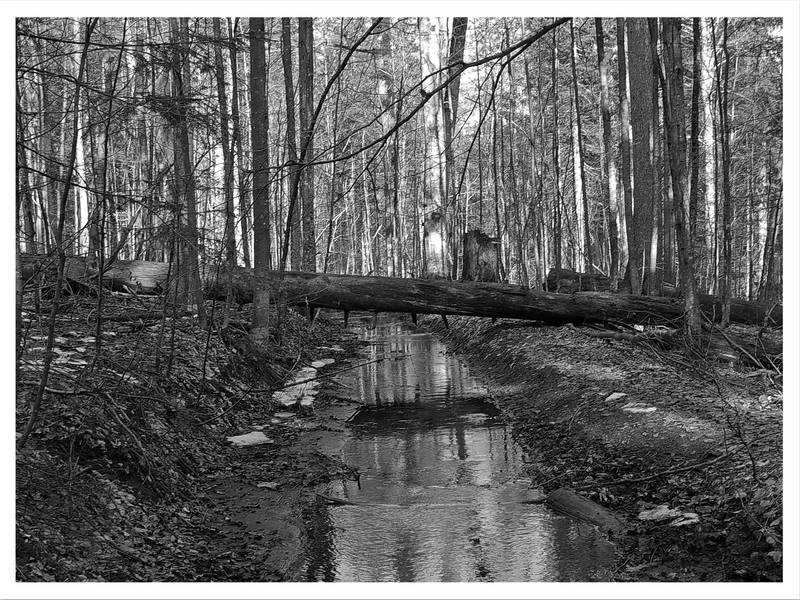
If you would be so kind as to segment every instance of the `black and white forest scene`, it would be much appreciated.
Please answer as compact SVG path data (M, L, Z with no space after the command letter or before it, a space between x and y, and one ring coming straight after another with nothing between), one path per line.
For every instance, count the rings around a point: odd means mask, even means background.
M338 597L350 588L305 582L456 582L461 588L374 586L377 596L523 597L571 594L583 597L725 597L794 597L797 592L797 399L784 417L784 301L794 269L785 251L784 184L797 196L797 114L797 85L798 3L707 4L653 3L645 11L581 4L500 3L497 17L473 2L357 6L393 17L359 16L349 5L257 2L209 5L177 2L145 15L133 3L38 6L32 1L4 20L14 34L15 294L14 308L14 443L7 466L15 539L5 574L9 597L243 597ZM233 592L204 582L259 584ZM597 588L548 586L558 582L594 582Z

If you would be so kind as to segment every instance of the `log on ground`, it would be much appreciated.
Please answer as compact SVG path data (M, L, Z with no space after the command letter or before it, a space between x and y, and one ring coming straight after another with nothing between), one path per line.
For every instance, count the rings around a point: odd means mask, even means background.
M547 495L547 504L553 509L578 519L593 523L606 532L618 533L626 531L628 528L625 522L613 512L591 500L566 488L560 488Z
M289 304L331 309L510 318L541 321L549 324L622 322L632 324L678 324L683 312L683 302L679 299L590 292L567 294L542 292L511 285L496 283L358 276L272 271L267 276L269 284L275 289L282 286ZM161 293L169 288L168 274L174 275L167 263L117 260L105 271L103 284L114 289L121 287L143 294ZM243 303L252 301L253 273L246 268L237 268L232 272L210 270L204 274L207 298L224 299L230 286L237 301ZM763 304L739 301L731 307L732 321L760 325L768 311L774 323L782 324L781 306L773 307ZM67 277L79 281L97 281L97 268L89 264L85 257L69 257L66 266ZM42 264L41 257L26 255L21 258L24 279L28 279ZM702 302L702 307L708 316L720 314L718 302L712 298L710 302Z

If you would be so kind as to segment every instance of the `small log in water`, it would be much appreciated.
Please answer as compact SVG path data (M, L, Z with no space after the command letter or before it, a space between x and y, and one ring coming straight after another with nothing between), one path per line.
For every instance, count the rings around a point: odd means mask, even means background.
M598 525L604 532L620 533L627 530L627 524L613 512L575 492L566 488L560 488L547 495L547 504L553 509L579 519Z

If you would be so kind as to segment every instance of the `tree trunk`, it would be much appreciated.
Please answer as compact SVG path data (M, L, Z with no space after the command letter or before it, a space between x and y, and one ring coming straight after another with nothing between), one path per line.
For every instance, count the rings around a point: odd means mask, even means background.
M173 145L175 169L176 194L183 208L181 228L183 277L182 292L187 303L195 307L201 326L206 327L206 312L200 280L198 254L197 210L188 123L188 103L191 96L189 55L188 18L170 18L170 26L174 51L172 69L175 103L176 107L173 128L174 141ZM111 205L108 212L114 212L115 208ZM116 247L116 239L112 244Z
M535 291L516 286L497 283L458 282L442 280L356 276L270 271L258 278L252 270L239 267L234 272L233 289L240 303L252 302L254 282L257 278L267 289L276 289L282 284L290 301L299 306L311 305L324 308L429 314L454 314L504 318L539 320L553 324L616 321L631 323L671 323L684 313L684 304L682 299L588 292L561 294ZM162 293L168 286L169 263L117 260L105 273L103 280L105 286L124 291L126 287L142 293ZM773 324L782 325L782 306L734 300L731 315L733 321L760 325L769 313ZM96 281L97 271L84 257L71 257L66 261L64 273L67 279L83 283ZM22 255L23 280L27 281L52 261L48 256ZM209 299L224 299L228 283L223 278L215 282L213 274L208 272L206 294ZM720 301L711 296L700 296L701 309L710 317L719 316Z
M270 290L263 277L271 267L271 245L269 223L269 181L268 168L269 160L266 89L265 34L265 23L263 18L250 18L250 93L252 161L253 165L254 265L253 293L254 303L251 333L254 343L266 346L269 341L269 312Z
M250 268L251 264L250 249L250 206L248 200L247 187L243 163L244 159L241 136L240 112L238 73L238 53L236 47L236 24L229 21L229 49L232 79L232 97L231 116L233 124L232 135L235 146L237 159L237 174L239 197L239 207L241 226L242 252L245 267Z
M453 149L453 140L457 115L460 80L460 75L456 75L442 94L442 98L444 129L444 135L446 194L446 202L443 212L445 217L450 213L448 209L452 207L452 218L445 222L453 225L448 236L452 243L450 254L452 258L453 278L457 277L458 238L455 229L456 217L458 209L455 181L455 161ZM463 63L468 17L455 17L452 21L452 31L450 40L447 60L448 68L447 73L449 77L459 72L457 64Z
M288 155L287 160L289 167L288 171L289 189L294 185L293 179L301 175L296 166L297 156L293 72L292 65L291 19L285 16L282 20L282 62L283 66L286 110L286 143ZM302 264L302 251L301 208L291 205L290 226L290 266L299 269Z
M714 292L716 288L716 260L717 250L716 233L717 213L716 209L717 201L717 190L716 179L717 175L716 160L717 155L716 146L717 142L715 110L712 98L712 92L715 86L714 52L712 36L710 32L711 23L709 19L701 19L701 27L704 37L702 52L703 71L701 85L701 100L703 104L703 157L705 192L705 205L704 232L706 255L706 279L711 282L704 289Z
M679 18L664 18L662 38L665 64L667 96L664 109L665 125L668 130L668 144L670 169L673 191L673 208L675 232L677 238L681 285L684 300L685 312L684 322L687 333L692 336L699 336L701 329L701 317L698 305L691 236L687 223L688 211L684 200L685 196L686 136L684 106L683 70L681 43L681 24Z
M43 213L47 227L46 246L49 250L55 242L55 229L59 218L58 211L60 171L59 167L61 116L61 105L56 99L57 94L52 90L53 83L43 73L39 75L40 91L40 107L39 111L41 117L39 141L39 155L43 161L45 184L45 209ZM51 43L45 40L39 47L40 56L49 56Z
M767 179L766 183L767 229L763 252L762 268L757 297L759 301L765 302L774 300L780 297L780 288L776 285L775 262L776 247L779 241L778 234L781 228L782 199L780 192L774 199L772 192L772 180L771 153L768 153L766 171Z
M488 236L478 230L472 230L464 234L462 269L461 281L475 281L500 282L499 269L500 256L498 251L499 245L499 240Z
M436 246L444 249L448 248L445 223L448 216L443 212L442 199L442 169L441 150L443 145L440 112L441 103L437 99L427 102L423 108L425 148L425 166L423 194L423 214L427 215L437 213L444 222L437 225L436 231L441 238L436 240L423 240L426 247ZM440 79L439 71L440 67L439 34L438 18L419 18L420 44L420 59L422 79L421 90L424 94L439 85ZM450 271L443 252L433 256L440 264L430 263L431 257L425 257L429 275L447 276ZM427 225L422 237L427 235Z
M232 148L230 144L228 103L225 85L225 72L222 54L222 39L220 18L213 18L213 28L215 40L214 52L218 99L220 108L221 143L222 147L224 167L223 183L225 203L225 214L224 243L226 254L226 262L229 268L236 267L235 216L234 212L233 177L233 161Z
M439 211L432 211L426 214L424 222L424 235L425 255L426 259L425 264L425 276L433 278L445 278L449 276L445 256L445 229L444 216Z
M700 96L702 84L702 38L700 24L701 18L693 18L693 61L692 84L691 113L690 152L689 157L690 173L689 196L689 238L693 248L698 244L697 233L699 186L700 151L699 142L700 122L699 118L700 108Z
M559 137L558 98L558 44L557 29L553 29L553 42L551 56L551 67L553 110L552 149L553 177L553 202L554 206L553 241L554 265L557 273L562 269L562 220L561 216L562 200L560 185Z
M659 39L659 18L648 18L649 44L652 65L651 80L652 114L651 115L652 147L651 158L653 170L652 217L650 232L645 249L646 255L646 269L644 279L644 293L653 294L660 289L665 276L670 276L666 281L675 282L672 264L673 249L671 223L671 192L669 170L669 162L666 157L665 143L666 127L662 133L660 122L659 101L659 89L666 94L658 51Z
M620 234L625 236L627 252L627 260L622 287L628 291L633 291L633 278L631 278L631 245L633 238L630 233L634 226L633 209L631 157L630 103L627 88L627 54L625 40L625 18L616 18L616 29L618 56L618 83L620 114L620 137L624 207L625 226ZM636 293L641 291L637 282ZM634 262L638 266L640 262Z
M732 269L732 222L733 204L731 196L730 171L730 131L728 103L728 93L730 60L728 48L728 19L723 17L723 36L721 44L724 60L721 74L720 67L717 62L717 102L719 113L719 124L720 146L722 154L723 209L722 226L722 272L720 280L720 290L723 303L722 326L727 326L730 321L730 302L732 295L733 274ZM714 49L716 62L716 49Z
M570 50L574 115L573 142L574 158L574 200L577 217L577 232L576 239L578 250L578 268L582 270L591 271L594 265L594 258L592 253L589 209L586 185L580 104L580 98L576 62L576 54L577 50L573 24L573 19L570 23L571 46Z
M631 101L632 150L634 183L633 190L633 223L628 224L630 279L631 292L635 294L641 293L643 258L646 246L651 237L653 210L653 194L654 186L651 147L655 133L652 128L653 107L652 102L652 90L653 72L652 59L649 45L650 39L647 20L640 18L628 18L626 24L630 46L628 54L630 69Z
M17 90L16 121L17 128L16 137L16 159L17 192L16 196L17 214L16 226L19 227L19 212L22 211L22 229L25 242L25 248L28 253L38 253L36 238L33 199L29 179L29 170L28 166L25 135L26 131L23 125L22 112L18 86ZM19 243L19 234L17 237Z
M302 270L316 272L316 250L314 180L314 168L312 162L314 158L314 134L311 121L314 110L314 51L313 18L299 18L298 51L299 115L301 133L301 142L305 150L301 174L302 190Z
M620 226L617 193L617 175L612 144L612 138L609 83L609 66L612 53L610 47L606 49L604 42L604 34L601 18L596 18L595 22L597 51L601 93L600 104L602 131L601 163L602 167L602 179L605 184L603 193L607 195L604 203L607 208L607 217L609 226L610 268L610 277L615 286L619 275L620 265L619 232Z

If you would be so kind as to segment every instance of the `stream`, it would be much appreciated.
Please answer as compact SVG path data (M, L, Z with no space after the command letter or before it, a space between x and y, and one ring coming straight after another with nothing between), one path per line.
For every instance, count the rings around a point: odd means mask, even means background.
M342 399L316 411L321 422L344 423L343 430L308 432L308 441L359 470L359 481L336 481L319 490L318 502L306 509L307 534L302 565L296 577L308 581L586 581L602 578L602 572L613 565L614 547L592 526L555 513L541 503L542 496L524 476L524 465L530 460L515 443L497 408L487 401L487 391L433 334L419 332L408 322L351 323L367 343L364 362L389 357L336 376L333 392Z

